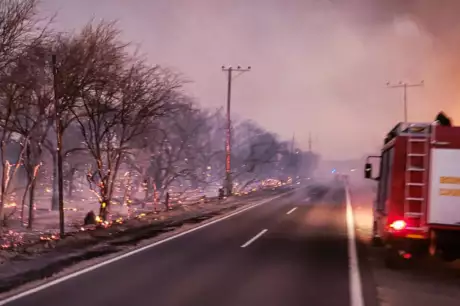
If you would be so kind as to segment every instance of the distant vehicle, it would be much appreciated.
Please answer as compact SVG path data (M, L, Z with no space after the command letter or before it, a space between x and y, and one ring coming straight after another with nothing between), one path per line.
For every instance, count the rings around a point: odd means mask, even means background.
M373 243L386 246L385 261L388 267L398 267L411 257L426 254L440 257L447 261L451 261L460 258L460 126L440 125L436 123L400 123L387 134L380 156L368 156L364 171L365 178L378 180L378 191L374 206ZM372 166L370 162L372 158L380 159L380 173L376 178L372 178Z

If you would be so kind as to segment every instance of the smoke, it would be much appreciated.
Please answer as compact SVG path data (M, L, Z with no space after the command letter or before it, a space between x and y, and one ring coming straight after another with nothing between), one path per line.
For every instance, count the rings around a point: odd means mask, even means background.
M243 117L250 118L288 140L295 133L298 146L307 149L309 131L314 135L313 149L323 155L323 159L338 159L359 158L378 149L386 132L403 119L402 90L386 89L386 81L425 82L425 86L412 88L408 92L410 121L432 121L439 110L444 110L455 119L460 119L459 92L456 85L460 80L460 60L456 53L460 46L460 21L456 15L460 7L460 1L450 0L257 0L250 1L210 0L133 0L129 1L87 0L73 1L43 0L43 14L59 12L54 27L61 29L79 28L90 19L117 19L126 39L138 43L151 62L173 67L193 81L188 87L189 92L206 107L219 107L225 104L226 84L225 76L219 68L223 65L251 65L253 70L234 79L232 111Z

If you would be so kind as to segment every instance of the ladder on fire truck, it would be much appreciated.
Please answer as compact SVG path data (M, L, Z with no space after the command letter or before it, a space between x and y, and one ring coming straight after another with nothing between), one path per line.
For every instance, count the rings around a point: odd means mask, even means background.
M405 189L404 194L404 216L406 220L416 221L409 223L407 229L418 231L423 231L423 226L424 214L426 210L427 200L427 186L429 162L428 156L430 148L431 132L432 124L424 123L410 123L407 129L408 135L406 153ZM420 172L422 175L415 174Z

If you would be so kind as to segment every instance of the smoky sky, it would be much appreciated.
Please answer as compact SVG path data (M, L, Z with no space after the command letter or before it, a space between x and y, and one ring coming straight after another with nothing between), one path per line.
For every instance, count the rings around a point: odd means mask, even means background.
M304 149L308 148L308 134L313 134L313 149L323 155L324 159L343 159L358 158L378 150L386 133L398 122L403 120L402 90L385 88L386 81L416 83L424 79L426 85L408 90L409 121L425 122L433 120L438 111L443 110L455 120L460 118L460 86L460 60L458 55L460 48L460 1L449 0L275 0L129 0L42 0L41 14L50 15L58 12L52 27L62 30L78 29L91 20L117 20L125 40L135 43L151 63L173 68L192 82L187 85L187 90L202 106L214 108L224 106L226 97L226 76L221 70L222 65L251 65L253 70L234 79L232 106L233 111L238 117L251 119L285 139L291 139L294 133L297 145Z

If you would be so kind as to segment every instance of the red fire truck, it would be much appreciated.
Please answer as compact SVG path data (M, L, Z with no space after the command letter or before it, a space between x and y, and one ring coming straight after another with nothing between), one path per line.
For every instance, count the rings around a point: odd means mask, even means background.
M385 262L388 267L396 268L412 257L425 254L435 255L448 261L460 258L460 126L443 126L437 121L433 123L401 123L395 126L386 136L380 156L368 156L365 166L365 178L378 180L378 190L374 206L373 243L385 246L386 250ZM378 157L380 165L378 177L373 177L371 160Z

